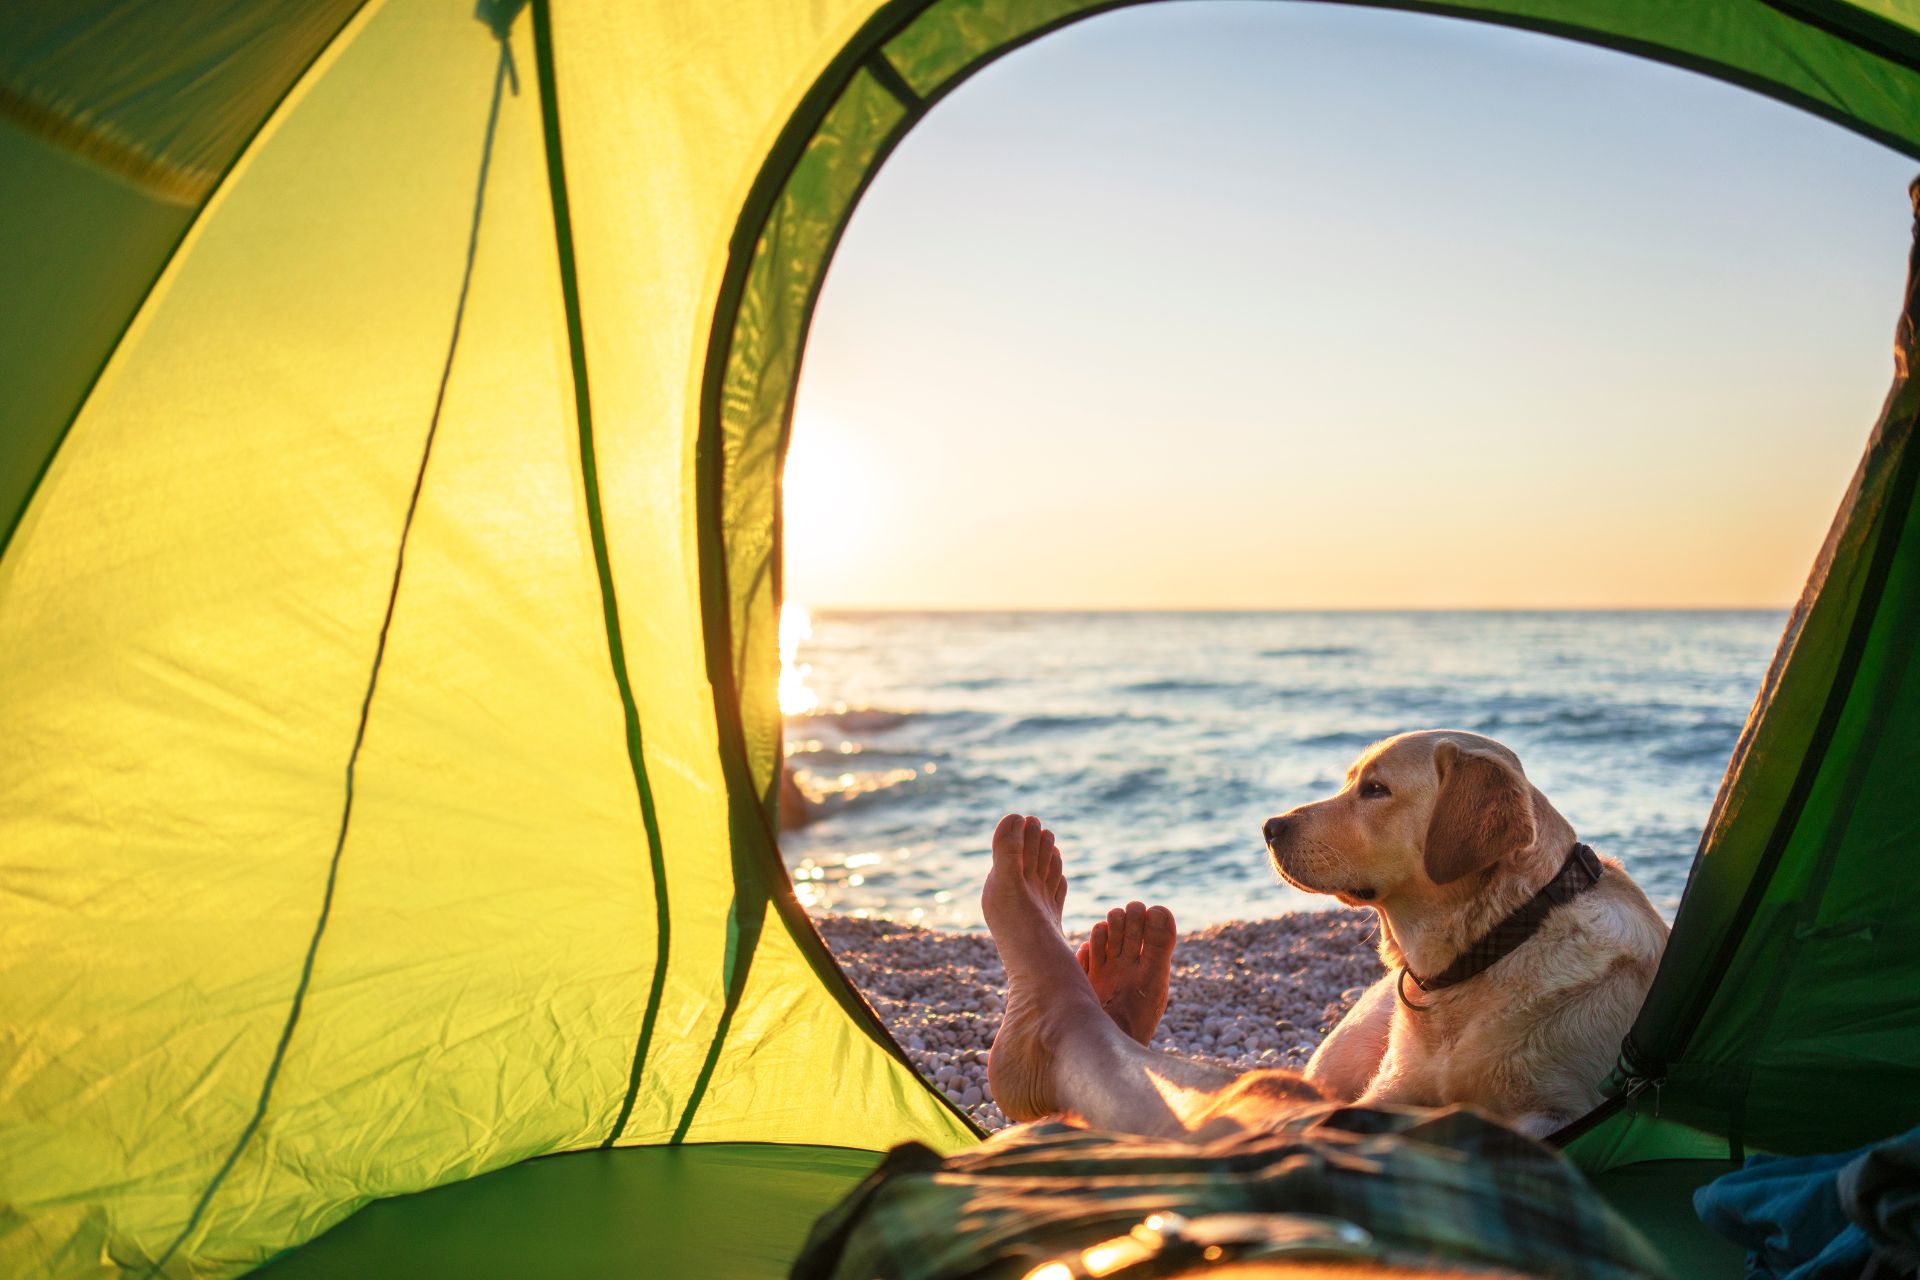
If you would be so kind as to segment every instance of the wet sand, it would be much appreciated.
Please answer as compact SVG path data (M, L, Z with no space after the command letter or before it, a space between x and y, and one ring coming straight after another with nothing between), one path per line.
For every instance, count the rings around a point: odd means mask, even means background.
M1181 934L1175 953L1168 1011L1153 1042L1154 1047L1241 1067L1302 1067L1327 1031L1382 970L1374 947L1376 916L1368 911L1296 912L1266 920L1227 923ZM1004 998L1005 976L987 933L938 931L887 921L824 914L815 921L844 968L872 1003L923 1074L984 1128L996 1129L1009 1123L987 1095L986 1061Z

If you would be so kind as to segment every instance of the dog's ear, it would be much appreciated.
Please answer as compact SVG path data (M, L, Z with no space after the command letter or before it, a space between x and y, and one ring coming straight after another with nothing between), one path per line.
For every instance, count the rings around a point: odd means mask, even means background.
M1445 740L1438 745L1434 756L1440 785L1424 842L1424 863L1428 878L1442 886L1531 846L1536 834L1529 785L1513 766L1491 753L1463 748Z

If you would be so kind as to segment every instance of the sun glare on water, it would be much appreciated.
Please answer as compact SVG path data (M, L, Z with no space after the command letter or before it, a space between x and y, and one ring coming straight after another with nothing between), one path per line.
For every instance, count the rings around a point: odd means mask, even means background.
M796 418L782 473L783 562L787 585L807 599L824 584L830 595L860 563L870 535L872 484L869 466L857 444L833 418L803 407ZM799 647L813 635L811 615L796 599L788 598L782 604L778 632L781 667L778 690L780 712L786 716L806 715L820 707L819 697L808 685L812 667L798 660Z
M799 662L797 657L799 645L812 635L812 622L807 610L796 601L783 601L779 622L778 639L781 661L778 691L780 712L786 716L804 715L818 708L819 699L806 682L812 670L811 665Z
M803 406L796 416L782 474L782 569L786 598L805 601L843 603L866 598L877 558L884 559L887 486L861 441L831 416Z

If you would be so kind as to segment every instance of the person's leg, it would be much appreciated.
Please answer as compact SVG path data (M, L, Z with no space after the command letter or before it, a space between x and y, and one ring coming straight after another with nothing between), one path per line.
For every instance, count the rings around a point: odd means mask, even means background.
M1277 1119L1297 1104L1317 1100L1319 1093L1297 1076L1280 1071L1241 1072L1148 1050L1127 1035L1103 1009L1060 928L1053 881L1057 874L1053 841L1038 820L1009 814L993 833L992 866L983 891L982 908L1009 979L1005 1013L989 1059L989 1084L998 1103L1011 1120L1028 1120L1066 1111L1092 1127L1153 1136L1200 1138Z
M1305 1068L1304 1077L1334 1099L1352 1101L1365 1093L1379 1071L1388 1046L1397 993L1398 972L1379 980L1365 992L1318 1047Z

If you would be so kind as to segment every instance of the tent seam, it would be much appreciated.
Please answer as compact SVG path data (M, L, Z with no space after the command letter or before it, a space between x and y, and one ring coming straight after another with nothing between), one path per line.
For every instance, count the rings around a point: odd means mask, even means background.
M567 323L584 502L600 592L610 664L622 705L627 752L647 840L656 916L655 964L622 1104L601 1147L614 1146L632 1113L655 1031L670 955L671 917L663 849L656 808L645 763L641 723L626 661L599 486L581 303L562 145L549 0L533 0L531 7L544 144L561 288Z
M924 99L911 85L892 62L881 44L860 63L882 88L909 113L906 128L910 129L923 109ZM879 162L878 158L868 169L877 169ZM857 195L852 203L858 203Z
M254 1112L227 1156L206 1187L180 1231L144 1274L156 1276L198 1226L217 1192L263 1123L310 989L319 950L329 924L354 805L357 768L366 738L403 579L408 546L444 409L472 285L494 142L502 100L511 70L510 48L503 39L483 148L465 260L447 351L402 525L383 616L345 770L343 806L320 906L285 1022L266 1071Z

